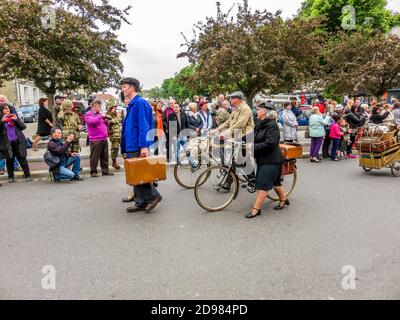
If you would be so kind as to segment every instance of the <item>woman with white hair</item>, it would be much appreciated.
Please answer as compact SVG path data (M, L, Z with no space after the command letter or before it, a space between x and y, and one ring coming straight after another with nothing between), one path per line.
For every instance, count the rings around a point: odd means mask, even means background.
M199 116L198 110L197 103L193 102L188 105L189 112L188 110L188 116L189 128L195 131L198 136L201 134L201 130L203 127L203 122L200 115Z
M311 113L309 121L309 127L311 140L310 157L310 162L320 163L319 157L319 153L322 145L324 141L326 134L325 126L326 126L330 123L330 119L329 115L324 118L320 111L319 107L313 107Z
M280 131L276 121L278 116L276 112L272 106L261 102L257 107L257 114L258 122L254 130L254 153L257 165L256 183L255 188L257 191L256 199L252 209L245 217L248 219L255 218L261 214L261 210L269 192L273 189L278 195L280 199L279 205L274 208L276 210L281 210L290 204L288 200L284 189L281 184L282 170L282 166L284 158L280 149Z

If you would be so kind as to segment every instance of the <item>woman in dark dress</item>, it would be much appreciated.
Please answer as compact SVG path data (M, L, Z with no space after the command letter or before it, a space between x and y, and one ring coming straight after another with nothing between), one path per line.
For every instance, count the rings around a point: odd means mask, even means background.
M249 219L257 216L261 214L261 209L269 193L273 188L280 198L280 204L274 210L282 210L286 205L291 205L287 199L285 191L281 185L282 167L284 160L280 147L280 131L276 121L277 114L273 106L262 103L257 106L257 114L258 122L254 130L254 147L255 157L257 165L256 184L257 195L255 203L251 211L245 217Z
M26 125L22 121L16 114L11 113L10 107L7 105L0 105L0 158L5 158L7 167L9 182L11 183L15 182L14 175L14 160L17 159L25 175L26 181L32 181L30 174L29 166L26 158L27 156L27 151L25 137L22 131L26 129Z
M50 136L50 132L53 126L53 118L52 114L48 109L48 102L47 98L41 98L39 101L39 107L40 105L39 112L38 127L37 134L32 147L32 151L33 150L38 152L37 145L43 137L45 137Z

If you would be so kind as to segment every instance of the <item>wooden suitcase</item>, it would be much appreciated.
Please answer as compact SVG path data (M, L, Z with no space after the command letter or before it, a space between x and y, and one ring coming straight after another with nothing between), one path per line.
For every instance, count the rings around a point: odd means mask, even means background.
M283 144L281 144L280 147L283 155L285 159L291 159L302 158L303 156L303 150L302 146L298 146Z
M293 159L289 160L285 160L282 166L282 175L284 176L294 174L295 170L296 172L297 167L296 165L297 161L296 159Z
M126 184L132 186L136 186L163 180L167 180L167 175L166 156L152 156L145 158L140 158L126 159L124 164L125 168Z

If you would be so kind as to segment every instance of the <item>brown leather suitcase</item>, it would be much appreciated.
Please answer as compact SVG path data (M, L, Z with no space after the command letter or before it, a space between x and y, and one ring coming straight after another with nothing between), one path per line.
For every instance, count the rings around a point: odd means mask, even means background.
M282 166L282 175L284 176L294 174L297 168L296 164L297 162L297 160L296 159L292 159L290 160L285 160Z
M302 146L298 146L283 144L281 144L280 147L284 158L287 159L291 159L302 158L303 156L303 150Z
M395 139L380 141L368 141L367 139L363 139L358 142L358 147L361 152L382 152L393 147L396 143Z
M126 159L124 164L125 168L126 184L132 186L136 186L153 182L158 181L167 180L167 175L166 156L151 156L146 158L140 158Z

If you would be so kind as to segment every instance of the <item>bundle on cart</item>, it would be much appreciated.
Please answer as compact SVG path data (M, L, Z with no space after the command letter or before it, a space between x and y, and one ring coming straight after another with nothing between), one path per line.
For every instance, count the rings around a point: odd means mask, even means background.
M358 140L357 145L357 149L361 152L373 153L374 152L382 152L391 148L398 143L397 133L397 129L394 127L390 127L383 125L378 125L370 124L363 128L363 133L362 137Z

